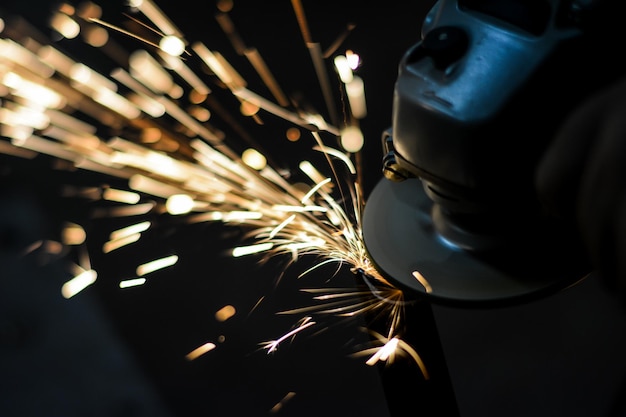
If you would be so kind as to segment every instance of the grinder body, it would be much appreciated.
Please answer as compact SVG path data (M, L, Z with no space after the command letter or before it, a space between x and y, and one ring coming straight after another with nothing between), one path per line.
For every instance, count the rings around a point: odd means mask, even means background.
M364 239L372 260L382 274L402 286L428 295L437 300L464 303L510 303L552 292L584 277L590 270L576 234L557 221L543 214L534 190L533 177L539 160L563 118L604 80L597 77L597 63L592 58L594 50L584 30L585 4L552 0L442 0L436 3L423 22L421 41L407 51L400 64L393 99L392 126L383 135L383 170L385 177L369 196L364 215Z

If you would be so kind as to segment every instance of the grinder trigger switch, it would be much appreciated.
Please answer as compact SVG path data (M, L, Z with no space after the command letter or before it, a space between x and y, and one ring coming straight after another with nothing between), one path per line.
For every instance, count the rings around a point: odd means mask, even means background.
M454 26L440 26L429 31L424 37L421 44L421 54L432 59L435 67L440 70L444 70L449 66L460 59L465 53L469 44L469 39L467 33L461 28Z

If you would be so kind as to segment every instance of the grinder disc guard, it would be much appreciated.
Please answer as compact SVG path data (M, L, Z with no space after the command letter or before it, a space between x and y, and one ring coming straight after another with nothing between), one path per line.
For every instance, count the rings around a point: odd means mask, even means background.
M432 202L425 193L419 179L410 179L398 183L382 179L375 187L368 199L363 215L364 242L371 260L379 272L401 289L416 292L443 304L498 305L513 304L552 294L584 278L590 270L583 251L576 243L577 239L551 225L538 224L530 228L523 228L512 236L509 243L496 250L483 253L477 253L454 246L442 239L436 231L431 218Z

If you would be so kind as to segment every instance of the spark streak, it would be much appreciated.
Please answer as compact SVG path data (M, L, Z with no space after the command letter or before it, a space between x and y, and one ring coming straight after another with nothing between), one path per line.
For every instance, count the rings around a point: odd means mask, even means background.
M76 276L70 280L65 283L62 288L62 295L66 298L70 298L74 296L84 289L88 286L92 284L96 281L97 275L96 271L92 270L87 270Z
M290 338L294 336L307 328L316 324L310 317L307 317L302 320L301 324L294 329L285 334L279 338L262 344L264 348L268 351L268 354L276 351L281 343Z
M186 359L192 361L190 360L194 360L208 352L214 349L215 349L216 345L214 343L208 342L204 344L195 349L186 355Z
M136 268L137 275L142 276L173 265L178 261L178 256L174 255L171 255L166 257L157 259L144 264L140 265Z

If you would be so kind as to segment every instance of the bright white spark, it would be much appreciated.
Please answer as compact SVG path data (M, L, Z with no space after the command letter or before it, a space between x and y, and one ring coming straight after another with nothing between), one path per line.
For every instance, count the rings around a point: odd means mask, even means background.
M151 221L143 221L111 232L109 236L111 240L115 240L123 238L140 233L147 230L151 225Z
M119 286L121 289L133 287L138 286L145 284L146 280L146 278L141 277L137 278L120 281Z
M334 59L334 64L340 78L343 83L348 83L352 81L353 77L353 73L347 58L343 55L337 55Z
M254 254L267 251L271 249L274 245L271 241L266 243L264 243L247 246L242 246L234 248L232 252L232 257L239 257L247 255Z
M361 150L364 144L364 137L362 132L360 128L356 126L348 126L341 130L341 144L344 149L348 152L355 153Z
M165 257L151 261L147 263L139 265L136 269L137 276L142 276L173 265L178 261L178 255L171 255L166 257Z
M366 361L366 364L370 365L374 365L380 360L385 361L394 353L397 348L398 344L398 339L394 337L390 339L387 343L377 350L375 354Z
M189 213L194 207L194 202L193 198L188 195L184 194L176 194L169 197L166 202L166 208L169 214L176 215L180 215Z
M282 336L278 339L266 342L262 344L264 349L267 349L268 354L276 351L281 343L307 328L316 324L310 317L306 317L300 325L294 329L287 333Z
M61 292L62 292L63 297L68 299L74 296L85 289L87 287L95 282L97 278L97 274L95 270L86 270L63 284Z
M111 188L106 188L103 192L102 199L110 201L114 201L129 204L137 204L140 200L140 195L137 193L124 190L115 189Z
M141 238L141 233L134 233L129 235L118 238L105 242L102 249L103 253L109 253L113 251L121 248L136 242Z
M162 38L159 43L159 46L162 51L172 56L178 56L182 55L185 50L185 45L183 41L179 37L171 35L167 35Z
M296 218L296 217L295 213L286 219L273 229L268 236L270 240L272 239L284 228Z
M421 273L417 271L413 271L412 274L415 279L422 285L427 293L431 293L432 292L432 288L430 284L427 280Z

